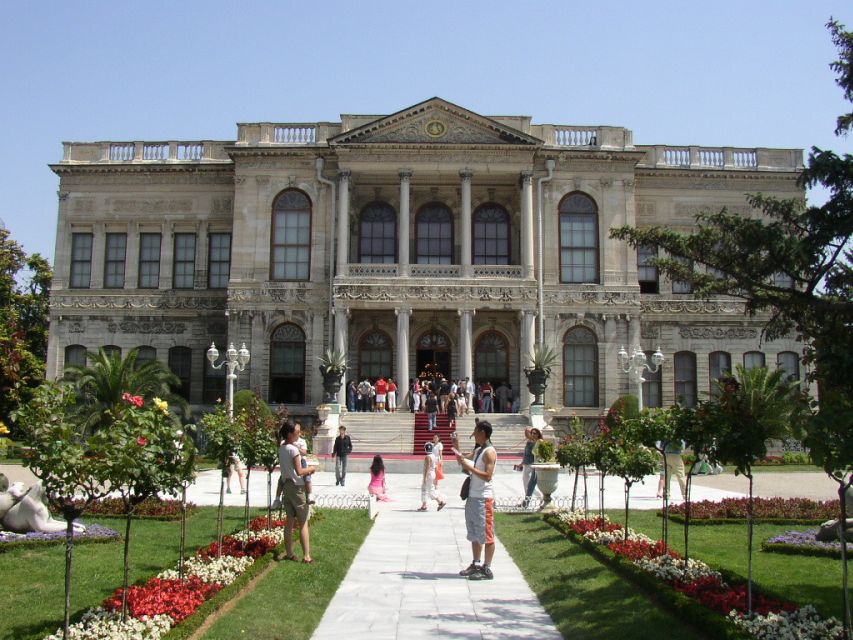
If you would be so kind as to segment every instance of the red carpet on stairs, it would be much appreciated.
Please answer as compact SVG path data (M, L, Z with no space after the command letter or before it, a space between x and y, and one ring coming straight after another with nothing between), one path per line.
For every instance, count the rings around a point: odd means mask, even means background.
M426 413L415 413L415 426L413 450L413 454L424 454L424 444L432 441L434 434L438 433L444 448L445 457L452 456L451 448L455 445L450 436L451 430L448 424L448 418L447 414L438 414L437 419L436 429L431 432L428 427L428 417ZM467 433L463 439L467 441Z

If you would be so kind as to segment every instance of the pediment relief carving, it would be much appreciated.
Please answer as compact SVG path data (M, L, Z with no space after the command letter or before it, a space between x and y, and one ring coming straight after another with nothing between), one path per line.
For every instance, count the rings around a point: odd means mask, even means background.
M381 118L335 137L330 140L331 145L344 144L449 144L522 145L541 145L542 141L520 131L437 98L427 101L386 117Z

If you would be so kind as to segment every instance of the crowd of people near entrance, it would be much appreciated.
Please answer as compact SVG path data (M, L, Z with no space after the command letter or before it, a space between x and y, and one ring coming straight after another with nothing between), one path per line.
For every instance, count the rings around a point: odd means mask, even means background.
M445 413L453 417L475 413L515 413L519 411L520 399L510 383L502 381L494 385L487 379L476 383L467 377L459 380L448 380L444 378L411 378L406 389L401 389L393 378L381 376L377 378L366 377L361 380L350 380L347 389L347 407L350 412L397 412L402 403L406 403L409 411L415 413L420 412L430 414Z

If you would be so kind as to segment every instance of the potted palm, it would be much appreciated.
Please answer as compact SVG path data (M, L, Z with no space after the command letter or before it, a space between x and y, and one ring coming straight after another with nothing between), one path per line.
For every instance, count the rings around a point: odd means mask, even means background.
M324 396L323 403L337 403L336 396L341 387L342 378L347 369L345 352L332 349L327 349L319 359L320 363L319 369L323 379Z
M549 440L542 439L537 442L533 449L534 461L532 467L536 474L538 487L543 495L542 511L550 511L555 508L551 505L552 495L556 490L558 485L560 465L557 461L555 443Z
M547 387L547 382L551 372L552 367L557 360L558 354L553 348L543 343L539 343L534 346L533 353L528 356L531 366L525 368L524 371L527 378L527 385L530 392L534 397L533 405L542 405L544 393Z

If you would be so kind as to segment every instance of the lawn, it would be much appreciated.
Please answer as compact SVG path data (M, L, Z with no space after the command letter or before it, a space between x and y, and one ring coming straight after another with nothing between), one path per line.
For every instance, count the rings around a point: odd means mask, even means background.
M0 599L4 604L0 624L0 639L17 640L39 639L61 627L64 602L64 545L31 549L19 549L0 554ZM337 576L339 566L348 566L371 524L363 511L330 511L322 511L311 534L318 565L311 567L301 565L288 573L277 565L265 580L276 580L281 589L276 598L267 601L265 611L268 615L270 603L280 599L283 594L305 589L305 597L319 601L320 616L342 577L326 578L329 574ZM98 605L121 584L123 543L75 546L72 597L72 615L80 615L88 608ZM163 569L173 567L178 561L180 522L134 521L131 536L131 582L151 577ZM202 508L188 521L187 548L189 552L214 540L216 535L216 508ZM225 532L243 527L243 508L228 508L225 513ZM122 519L90 519L95 522L124 531ZM295 577L300 580L299 590L287 583ZM285 572L289 574L284 587L280 583ZM342 541L342 532L349 534L348 542Z
M634 585L615 574L578 546L570 542L535 514L497 514L496 529L498 536L564 637L591 640L646 640L654 638L667 638L671 640L700 638L696 631L660 608Z

